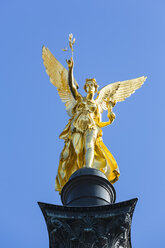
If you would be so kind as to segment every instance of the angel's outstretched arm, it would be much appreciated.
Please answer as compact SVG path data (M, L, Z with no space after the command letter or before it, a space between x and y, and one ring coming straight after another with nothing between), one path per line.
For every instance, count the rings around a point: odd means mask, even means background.
M111 113L107 113L109 114L107 115L109 119L109 121L105 122L98 122L97 124L100 128L105 127L109 125L113 122L115 118L115 114L112 112Z
M115 101L113 102L107 102L106 106L107 104L108 113L107 117L109 118L109 121L105 122L101 122L100 119L97 124L100 128L105 127L111 124L115 119L115 115L112 111L112 107L114 107L116 103Z
M72 94L75 99L76 99L76 101L79 96L79 94L77 90L78 86L79 85L75 85L74 80L73 73L73 69L74 63L72 58L69 60L67 60L68 68L69 68L68 77L68 83Z

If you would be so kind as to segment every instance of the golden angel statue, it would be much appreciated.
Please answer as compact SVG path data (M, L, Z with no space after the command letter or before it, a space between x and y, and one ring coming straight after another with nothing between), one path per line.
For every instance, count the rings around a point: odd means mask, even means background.
M56 178L55 189L60 193L63 187L67 182L72 174L77 170L83 167L89 167L98 169L104 173L109 181L113 184L118 180L120 174L119 171L118 166L113 156L103 142L102 135L102 128L111 124L115 120L115 115L112 110L116 103L123 101L133 93L134 93L136 89L140 88L146 79L144 76L138 78L120 82L117 82L109 84L98 91L98 84L94 78L87 79L84 88L86 95L84 98L78 91L78 85L73 76L73 71L74 63L73 58L67 60L68 70L63 67L52 54L49 49L43 46L42 56L46 71L50 78L51 83L57 88L60 98L65 104L67 112L70 118L68 123L59 137L65 141L65 144L60 156L58 171ZM108 110L108 122L101 122L101 115L104 110ZM70 47L72 48L73 43L70 37ZM94 97L96 92L97 94L96 100Z

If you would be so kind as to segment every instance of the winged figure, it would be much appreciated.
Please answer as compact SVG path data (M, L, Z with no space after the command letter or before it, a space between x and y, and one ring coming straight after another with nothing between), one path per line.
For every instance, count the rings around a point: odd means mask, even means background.
M136 89L140 88L146 79L144 76L134 79L109 84L98 91L98 84L94 78L86 79L84 87L87 96L83 97L78 91L78 85L73 75L74 62L72 57L67 62L68 70L63 67L52 54L49 49L43 46L42 55L43 61L46 68L46 71L50 78L51 83L57 88L60 98L65 104L67 112L70 117L68 123L59 137L65 141L64 147L61 153L58 170L56 178L55 189L60 192L71 176L75 171L83 167L90 167L98 169L103 172L111 183L115 183L118 179L120 174L119 171L118 166L113 156L103 142L102 135L102 128L111 124L115 120L115 115L112 110L116 103L123 101L128 97L135 92ZM102 122L101 117L103 110L108 110L108 122ZM95 93L97 94L96 100L94 97Z

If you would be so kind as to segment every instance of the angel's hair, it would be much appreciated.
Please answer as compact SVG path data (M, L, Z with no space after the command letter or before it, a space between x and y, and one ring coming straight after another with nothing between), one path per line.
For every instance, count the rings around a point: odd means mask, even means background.
M86 79L86 84L85 82L84 89L87 94L87 88L86 90L88 83L89 82L93 82L94 84L95 89L95 93L96 93L99 86L97 83L95 78L89 78L91 79Z

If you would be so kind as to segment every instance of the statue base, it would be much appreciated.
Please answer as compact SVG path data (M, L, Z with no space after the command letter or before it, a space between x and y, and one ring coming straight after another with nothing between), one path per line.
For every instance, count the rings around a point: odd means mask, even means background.
M89 206L95 206L108 205L114 203L116 199L116 193L114 188L111 183L107 180L106 176L100 171L96 169L90 168L82 168L73 173L69 180L65 185L62 190L61 194L61 198L63 205L68 206L78 206L82 207Z
M64 206L60 206L38 202L38 203L44 216L47 226L49 235L49 248L79 248L77 247L86 248L118 248L116 247L125 248L131 248L131 242L130 237L132 217L137 200L135 199L115 204L116 193L114 188L106 178L104 174L96 169L86 168L82 168L74 173L62 190L61 199Z

